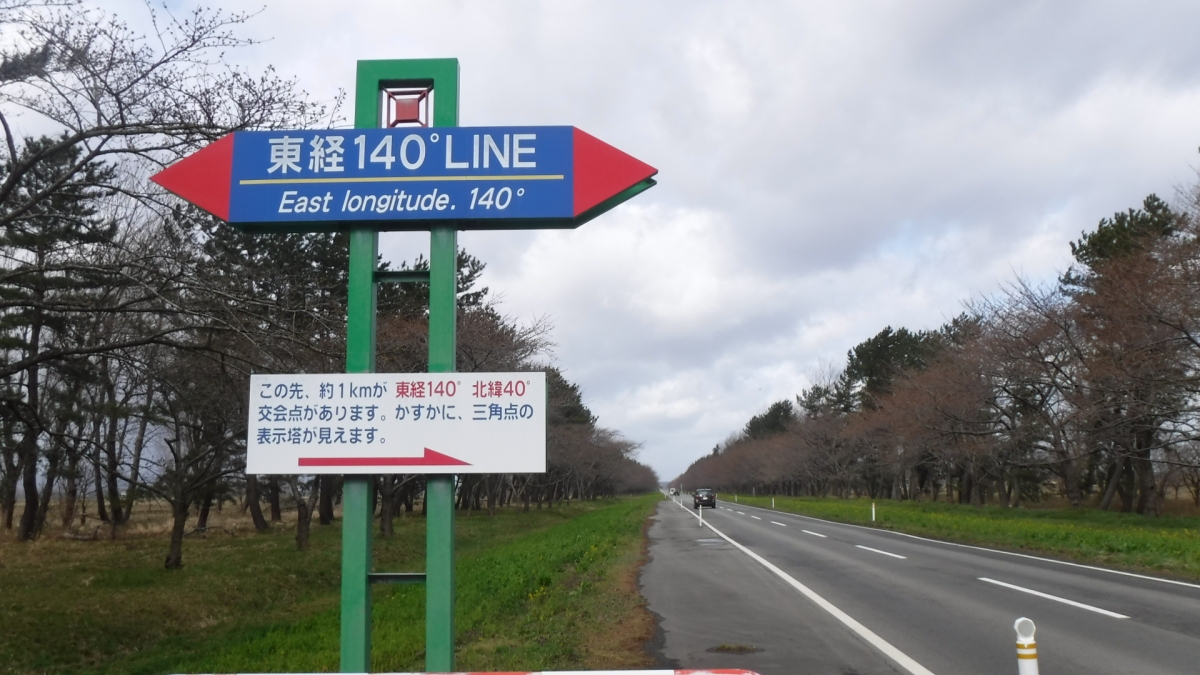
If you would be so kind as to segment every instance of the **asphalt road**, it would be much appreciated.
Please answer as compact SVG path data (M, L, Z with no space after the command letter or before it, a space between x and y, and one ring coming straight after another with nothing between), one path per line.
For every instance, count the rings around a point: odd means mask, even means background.
M669 500L660 505L650 530L650 560L642 575L642 592L662 621L655 647L664 665L692 668L711 667L747 668L766 675L834 673L838 675L882 673L1012 675L1017 669L1013 622L1024 615L1036 623L1040 673L1044 675L1090 675L1106 673L1159 675L1200 673L1200 585L1153 579L992 550L952 544L722 502L714 510L706 509L701 528L688 500L684 509ZM743 654L709 650L723 645L761 650Z

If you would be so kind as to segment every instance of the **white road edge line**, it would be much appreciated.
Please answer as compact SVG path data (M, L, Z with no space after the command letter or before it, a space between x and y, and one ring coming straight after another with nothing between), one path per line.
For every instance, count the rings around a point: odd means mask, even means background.
M1128 616L1082 603L1026 588L980 576L978 580L1055 601L1108 616L1119 619L1128 619Z
M1200 589L1200 584L1185 582L1106 568L1002 550L941 540L900 532L840 522L778 510L762 509L774 513L834 525L856 528L880 534L894 535L949 546L983 551L1085 569L1146 580Z
M807 530L801 530L802 532L815 536L822 538L827 538L827 535L822 534L815 532Z
M892 553L869 547L860 545L856 545L856 547L862 549L889 556L900 559L907 559L907 557L905 556Z
M750 516L754 519L762 520L762 518L757 516L752 516L754 515Z
M935 675L927 669L822 597L768 561L718 530L709 522L703 522L703 525L782 579L796 590L830 614L901 667L913 675Z
M779 525L777 526L788 527L785 524L774 521L768 521L772 524Z

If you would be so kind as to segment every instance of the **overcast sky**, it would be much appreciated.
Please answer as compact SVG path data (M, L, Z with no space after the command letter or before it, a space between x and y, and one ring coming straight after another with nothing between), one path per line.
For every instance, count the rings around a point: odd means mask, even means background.
M1068 242L1115 211L1137 206L1149 192L1169 199L1195 182L1200 140L1200 3L996 2L544 1L269 1L245 32L267 43L230 53L230 60L254 71L269 64L321 99L353 86L357 59L457 57L461 68L460 122L464 125L575 125L660 169L657 187L576 231L462 233L459 243L488 264L484 282L503 299L503 311L524 322L545 315L554 324L555 362L578 385L601 423L643 443L641 459L670 479L772 402L798 394L824 364L842 365L848 349L885 327L935 328L962 310L964 300L991 293L1017 276L1049 280L1069 262ZM428 235L388 234L382 240L383 255L397 262L427 250ZM134 0L102 2L138 23L146 10ZM228 9L257 9L262 2L216 1Z

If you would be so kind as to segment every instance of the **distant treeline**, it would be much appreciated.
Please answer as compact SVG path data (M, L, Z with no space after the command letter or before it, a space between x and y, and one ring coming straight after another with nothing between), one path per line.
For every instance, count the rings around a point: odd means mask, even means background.
M829 373L792 400L778 401L693 465L671 485L775 494L945 500L1013 506L1051 494L1062 495L1072 505L1158 514L1165 496L1183 489L1200 506L1200 192L1199 188L1175 208L1151 194L1140 208L1116 214L1070 245L1075 263L1053 284L1038 286L1017 279L994 296L972 302L963 314L932 332L886 329L851 349L843 369Z

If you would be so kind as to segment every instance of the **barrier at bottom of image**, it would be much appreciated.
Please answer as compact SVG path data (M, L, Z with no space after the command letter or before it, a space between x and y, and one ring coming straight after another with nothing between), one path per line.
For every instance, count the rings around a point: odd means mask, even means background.
M494 672L466 671L442 674L446 675L760 675L756 672L742 669L685 669L683 670L634 670L572 671L512 671ZM373 675L430 675L426 673L374 673ZM274 675L328 675L315 673L288 673ZM267 674L257 673L255 674L233 674L236 675L271 675Z

